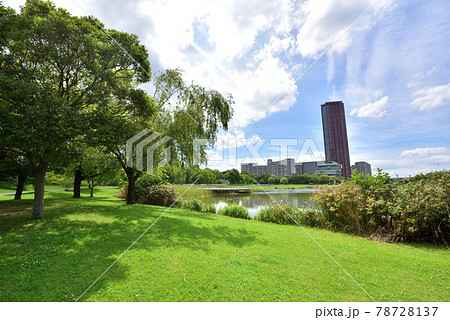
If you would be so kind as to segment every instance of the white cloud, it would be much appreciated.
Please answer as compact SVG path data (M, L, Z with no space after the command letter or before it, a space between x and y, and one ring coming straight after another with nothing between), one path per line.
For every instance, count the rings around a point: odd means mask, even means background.
M247 143L255 144L258 140L262 139L258 135L254 134L248 139L245 134L242 130L234 130L234 134L228 131L219 135L217 138L216 148L219 150L234 148L239 148L243 146Z
M345 33L347 30L358 18L372 4L372 0L349 0L345 1L337 0L308 0L303 4L303 9L306 14L306 21L301 27L297 37L297 52L307 57L313 57L317 55L339 38L341 39L334 45L332 51L341 52L348 48L352 40L352 32ZM361 17L361 21L354 25L354 29L360 30L370 28L372 22L370 20L371 16L377 16L387 8L391 7L392 0L384 0L377 3L368 11L365 17Z
M385 116L387 107L388 107L389 103L389 96L385 96L373 102L369 103L366 104L359 108L354 109L351 111L351 115L356 115L360 118L380 118Z
M411 105L420 108L421 111L425 111L432 110L440 106L446 105L450 105L450 83L447 84L418 90L413 94L418 97L412 101Z
M444 153L448 150L444 147L430 147L428 148L418 148L410 150L405 150L401 152L400 156L403 157L426 157L428 156L439 155Z

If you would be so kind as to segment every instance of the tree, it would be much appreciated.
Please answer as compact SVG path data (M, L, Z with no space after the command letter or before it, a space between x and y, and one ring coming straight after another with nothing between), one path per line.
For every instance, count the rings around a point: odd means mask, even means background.
M319 184L320 182L320 180L319 175L315 174L314 174L312 175L311 176L311 183L314 184Z
M256 177L256 181L261 184L265 184L269 183L268 180L269 179L271 175L268 173L263 173L265 174L261 174Z
M275 184L276 180L276 178L272 176L271 175L268 179L268 184Z
M14 200L21 200L22 193L24 189L25 184L30 176L28 171L24 168L25 164L19 165L17 163L21 163L22 159L16 159L16 163L7 158L3 158L0 162L0 180L15 180L16 184L16 190Z
M98 121L111 123L111 129L95 136L100 136L104 139L100 144L107 145L110 151L114 153L126 173L128 181L127 203L132 204L136 202L135 193L135 181L141 174L136 168L127 165L125 151L122 147L128 139L144 129L149 129L151 133L158 133L171 138L167 143L171 148L172 164L187 168L187 181L191 183L196 182L195 171L196 166L207 161L205 149L213 145L219 128L227 129L232 112L231 106L233 102L230 95L223 95L216 91L193 84L186 84L182 77L182 71L168 69L155 78L154 83L155 91L151 97L142 92L138 95L131 96L132 100L120 103L116 103L100 112L104 118ZM196 139L208 139L207 143L194 152L194 143ZM128 155L134 159L136 154ZM194 164L196 156L199 161ZM143 150L144 157L147 151ZM127 116L117 116L123 114Z
M234 103L232 96L193 83L187 84L183 78L183 72L178 69L168 69L154 77L154 83L155 91L151 96L160 110L153 121L155 130L172 138L169 143L172 148L172 155L173 161L178 161L184 166L196 166L207 163L206 149L213 146L220 128L227 130L233 112L232 107ZM195 140L204 139L205 144L195 146Z
M281 178L280 179L280 184L288 184L288 182L289 182L287 177L283 177Z
M326 184L330 183L331 180L329 176L325 174L321 174L323 175L319 175L319 183L322 184Z
M301 184L310 184L311 182L311 175L310 175L307 173L299 175L301 176L301 182L302 180Z
M83 160L79 163L79 167L83 173L83 177L87 180L90 191L90 197L93 197L94 192L94 188L101 182L106 180L115 174L113 169L117 169L118 162L109 154L103 152L97 148L87 148L84 155Z
M224 179L224 173L220 172L220 171L216 169L214 170L213 171L216 177L216 180L219 181L220 179Z
M249 185L254 183L254 176L253 174L243 173L240 175L242 183L246 185Z
M137 36L109 29L107 34L102 30L104 26L94 17L72 17L66 10L56 7L50 2L39 0L27 0L19 13L0 4L0 135L0 149L11 159L16 159L19 155L27 160L27 168L34 178L35 191L32 218L37 219L43 218L44 192L44 183L45 175L50 164L55 163L63 157L73 141L81 140L92 124L97 107L105 105L110 99L125 100L135 85L149 81L150 67L147 50L140 45Z
M302 179L301 175L297 174L295 174L288 177L288 182L291 184L301 184L303 183L303 179Z
M241 177L239 171L236 169L232 169L227 171L226 171L225 175L225 179L229 181L232 184L237 184L241 183Z
M217 182L216 177L214 173L211 169L205 168L207 169L201 169L197 177L198 179L198 183L203 184L213 184Z
M186 182L186 171L182 166L178 165L168 165L163 168L163 169L168 178L168 182L174 184L185 184Z

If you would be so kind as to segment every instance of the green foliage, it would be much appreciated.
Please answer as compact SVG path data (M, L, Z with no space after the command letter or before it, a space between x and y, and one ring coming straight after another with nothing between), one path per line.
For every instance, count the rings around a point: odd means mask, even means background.
M306 173L307 174L295 174L288 177L289 183L294 184L310 184L311 182L311 177L310 175Z
M169 206L173 205L176 200L177 195L176 194L175 188L171 185L158 184L154 185L144 188L140 189L138 195L138 203L142 204L162 206Z
M450 174L447 172L440 175L436 174L432 179L424 179L401 186L391 183L388 175L379 169L375 176L360 174L353 175L351 179L333 187L327 186L315 193L314 197L322 210L325 218L333 229L360 235L372 235L394 241L440 242L448 244L450 240L450 221L449 217L450 209Z
M236 169L232 169L227 171L226 171L225 175L225 179L229 181L232 184L240 184L241 182L241 176L238 170Z
M308 208L297 208L294 213L294 217L299 224L310 227L326 229L330 229L330 224L325 218L322 211L320 210Z
M143 188L148 188L152 186L165 183L164 176L160 174L152 175L146 174L141 175L136 181L136 186Z
M396 241L442 242L449 246L450 244L450 172L446 171L429 175L426 179L419 179L404 186L399 187L396 193L395 202L390 217L391 240Z
M213 170L206 168L204 169L200 169L199 172L197 176L198 180L197 183L202 184L212 184L217 183L216 176Z
M73 178L67 175L63 174L57 174L52 171L48 171L50 172L47 172L45 183L51 185L57 185L64 186L64 188L70 188L73 182Z
M256 177L256 181L260 184L268 184L268 179L270 178L270 174L266 173L262 174L261 174Z
M262 208L259 212L254 218L256 220L272 223L287 225L297 225L297 223L301 225L312 227L324 228L328 228L329 224L326 221L321 211L316 209L298 208L293 208L286 204L275 204Z
M278 178L278 177L274 175L270 175L267 181L268 184L280 184L280 178Z
M207 204L200 200L195 198L191 198L187 199L183 199L179 202L178 206L184 209L191 210L199 212L216 213L216 209L214 205L212 204Z
M255 183L254 178L255 180L255 176L253 174L249 173L241 173L240 175L242 183L245 185L255 184L253 183Z
M294 216L295 209L286 204L274 204L269 206L262 208L259 212L255 217L256 220L278 224L291 225L295 224L295 221L290 218Z
M204 204L201 200L194 198L190 198L192 199L182 199L180 207L182 208L190 210L197 211L201 212Z
M208 196L212 194L210 190L208 190L201 188L195 188L190 185L182 185L180 186L175 186L177 193L185 198L194 197L201 197Z
M241 205L232 204L222 208L219 212L219 214L236 218L250 220L250 217L246 208Z
M2 32L0 39L0 151L15 161L20 157L26 158L26 167L34 177L35 195L32 217L38 219L43 217L44 189L44 178L49 165L65 163L72 157L72 149L74 142L83 140L95 131L93 135L99 137L106 131L111 135L117 135L125 129L119 128L111 129L111 125L104 113L113 100L118 105L129 106L141 97L142 90L135 89L138 84L148 82L150 74L150 66L147 49L139 43L137 36L114 30L102 31L103 24L94 17L78 17L61 8L57 8L50 2L39 0L31 0L26 2L19 13L0 4L0 28ZM125 118L123 112L118 115ZM114 110L107 115L118 112Z
M448 174L450 172L447 170L441 170L443 171L431 172L430 172L426 174L419 174L411 178L407 181L408 183L413 182L418 182L422 180L426 180L435 179L436 177L440 178Z
M280 180L280 184L284 184L285 185L289 183L288 178L286 177L281 177Z
M167 179L169 183L182 185L181 184L186 184L186 171L182 166L178 165L167 165L162 169L167 176Z
M193 83L186 83L183 77L183 72L178 69L167 69L154 78L155 91L152 96L156 104L164 110L157 115L154 120L155 130L173 138L169 143L172 148L172 153L182 164L190 167L206 163L207 159L206 149L214 144L219 128L227 130L229 121L233 113L232 106L234 102L231 94L222 94L215 90L200 86ZM194 145L195 139L204 139L205 145Z

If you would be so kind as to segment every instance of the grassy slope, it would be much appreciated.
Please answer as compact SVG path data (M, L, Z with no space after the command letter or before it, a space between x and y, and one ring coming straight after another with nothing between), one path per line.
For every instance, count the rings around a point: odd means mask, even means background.
M369 301L367 296L299 227L275 225L171 208L105 275L81 300L118 301ZM111 196L118 190L99 189L95 198L72 199L69 193L60 192L47 194L45 220L33 221L29 219L30 201L3 201L10 196L0 198L0 301L73 301L167 208L140 205L128 206ZM378 301L450 301L450 255L448 249L421 245L384 244L357 237L308 228L310 234Z

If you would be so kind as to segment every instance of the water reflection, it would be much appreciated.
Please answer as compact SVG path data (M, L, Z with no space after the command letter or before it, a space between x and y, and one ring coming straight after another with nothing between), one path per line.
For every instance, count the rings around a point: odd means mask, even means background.
M249 194L237 194L215 195L202 199L208 203L215 204L217 212L223 208L230 204L239 204L248 209L250 216L254 216L263 208L273 203L273 200L286 204L292 207L311 208L315 208L316 204L312 199L312 192L315 190L309 189L298 189L294 190L273 190L253 192Z

